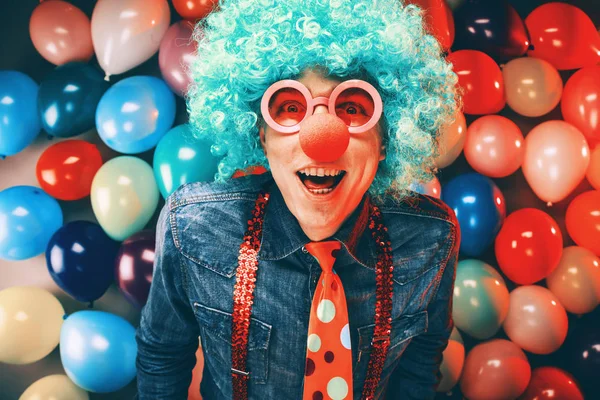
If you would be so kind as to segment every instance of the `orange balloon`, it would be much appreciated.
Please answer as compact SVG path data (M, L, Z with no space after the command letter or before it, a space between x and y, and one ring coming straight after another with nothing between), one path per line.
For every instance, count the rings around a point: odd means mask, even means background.
M95 145L81 140L67 140L55 144L47 148L41 155L36 166L36 175L41 188L52 197L62 200L77 200L85 197L90 194L93 178L103 163L100 152Z
M479 115L496 113L503 109L506 103L503 77L500 69L494 60L483 52L475 50L460 50L450 54L446 59L453 64L453 70L458 76L458 84L464 91L462 98L464 105L464 113L467 114Z
M587 170L586 177L589 182L595 189L600 190L600 145L595 147L595 149L591 151L590 159L590 163Z
M73 61L81 61L86 62L90 60L94 54L94 50L92 42L90 20L85 13L73 5L60 0L55 0L40 3L34 10L30 18L29 27L30 36L36 50L48 61L56 65L61 65Z
M439 144L439 154L435 161L438 168L444 168L452 164L458 157L462 151L467 134L467 127L465 117L461 111L457 111L454 122L441 129L438 140Z
M529 56L546 60L560 70L576 69L597 64L600 60L600 36L590 18L580 9L572 5L558 2L551 2L540 6L533 10L524 21L530 34L533 50L528 51Z
M600 120L598 117L600 114L600 66L592 66L583 68L571 76L565 85L561 103L561 109L564 120L572 124L580 130L586 138L590 147L593 148L600 144ZM598 173L600 175L600 166Z
M176 10L184 19L191 20L195 20L200 19L205 17L218 6L218 0L173 0L173 4Z
M469 164L478 172L489 177L498 178L510 175L520 168L524 158L524 139L520 129L516 124L507 118L497 115L487 115L476 120L469 126L466 141L464 147L464 154Z
M446 348L443 352L443 358L442 363L440 366L440 370L442 377L439 385L436 390L438 392L447 392L455 386L459 379L464 365L465 355L465 349L463 343L453 340L449 340Z
M445 0L408 0L407 3L417 5L424 11L423 18L424 22L429 33L437 39L444 51L448 51L451 47L454 41L455 33L454 20L452 12Z
M188 389L188 400L202 400L202 397L200 393L200 386L203 376L204 358L201 345L200 344L195 354L196 356L196 364L192 372L192 380Z
M568 233L577 245L591 250L596 256L600 256L600 191L596 190L592 190L583 193L574 198L569 205L566 212L566 226Z
M580 389L572 376L563 370L555 367L541 367L533 370L529 384L525 392L518 400L585 400Z

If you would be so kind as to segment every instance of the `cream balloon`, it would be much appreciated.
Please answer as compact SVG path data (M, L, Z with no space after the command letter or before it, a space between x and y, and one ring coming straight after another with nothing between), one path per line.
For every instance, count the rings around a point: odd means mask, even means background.
M61 303L49 292L38 287L16 286L0 291L0 362L12 364L26 364L35 362L47 356L59 343L60 333L65 313Z
M92 14L91 23L92 41L98 62L107 75L106 80L111 75L123 73L139 65L150 58L158 51L161 40L169 27L170 19L170 9L166 0L98 0Z
M582 133L572 125L566 122L558 120L550 120L542 123L533 128L527 135L525 139L525 155L522 168L525 177L529 185L539 198L549 203L557 202L565 198L584 178L590 159L589 148L586 140Z
M450 339L446 348L443 353L443 358L440 370L442 378L436 392L448 392L455 386L459 379L464 365L465 355L465 350L463 341L461 336L456 327L454 327Z
M458 157L462 151L466 137L467 131L466 121L463 112L457 111L456 117L454 122L441 129L439 136L439 154L435 161L438 168L444 168L452 164Z
M586 177L588 181L596 190L600 190L600 144L594 148L596 149L591 151L590 162L586 173Z
M53 375L50 375L40 379L31 384L19 398L19 400L89 400L89 396L87 392L76 385L65 375L60 374Z
M556 68L547 61L530 57L524 57L515 59L510 61L503 67L502 72L505 84L506 101L510 108L522 115L530 117L537 117L548 113L554 109L560 101L563 89L563 85L562 80Z
M583 314L593 311L600 302L600 258L591 251L585 248L577 246L571 246L564 249L559 263L557 267L546 279L548 288L558 299L567 311L577 314Z
M464 146L464 154L471 167L481 174L495 178L505 177L512 174L520 168L524 157L524 138L518 126L506 117L495 115L489 115L477 118L468 128L467 137Z

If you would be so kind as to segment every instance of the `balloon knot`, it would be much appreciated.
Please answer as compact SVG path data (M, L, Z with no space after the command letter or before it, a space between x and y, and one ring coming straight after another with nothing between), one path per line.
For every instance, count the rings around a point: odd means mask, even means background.
M64 319L62 320L66 320L68 316L69 315L65 313L62 318Z
M105 75L104 79L105 81L109 82L109 80L110 74L106 74L108 75Z
M90 301L88 305L89 310L90 309L93 309L94 305L94 302L92 301Z
M47 136L48 141L49 140L53 140L54 138L55 137L49 134Z
M552 207L553 205L553 203L549 201L548 201L546 205L548 206L546 207Z

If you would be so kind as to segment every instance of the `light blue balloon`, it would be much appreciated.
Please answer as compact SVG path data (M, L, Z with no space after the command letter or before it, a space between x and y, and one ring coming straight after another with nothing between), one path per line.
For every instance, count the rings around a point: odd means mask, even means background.
M63 224L63 214L58 202L39 188L31 186L14 186L0 192L0 258L8 260L24 260L38 255L45 252L47 244L52 236Z
M110 148L121 153L130 154L137 154L151 149L157 145L160 140L172 126L175 118L175 96L164 81L158 78L149 76L135 76L119 81L106 91L100 101L96 110L96 127L100 137Z
M92 392L105 393L117 391L131 382L136 374L136 364L137 344L135 340L135 329L131 324L121 317L113 314L101 311L84 310L73 313L66 318L62 326L60 336L60 352L62 364L66 373L73 382L85 390Z
M153 164L155 178L162 196L166 198L180 186L187 183L199 181L213 181L220 159L212 155L210 150L211 144L207 141L201 141L192 137L189 125L184 124L173 128L161 139L155 150Z
M41 122L38 115L37 99L39 87L35 81L28 76L20 72L7 70L9 71L0 71L0 158L13 155L21 151L25 148L34 140L41 130Z

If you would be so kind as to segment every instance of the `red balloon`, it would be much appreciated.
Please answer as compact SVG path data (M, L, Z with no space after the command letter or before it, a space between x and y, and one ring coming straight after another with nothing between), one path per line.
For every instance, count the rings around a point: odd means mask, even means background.
M524 208L514 212L507 217L495 241L495 252L499 266L506 276L512 281L521 285L530 285L546 277L557 267L562 255L563 241L561 231L553 218L543 211L532 208Z
M564 120L570 123L579 129L585 136L591 150L600 143L600 119L597 118L600 114L600 66L595 65L581 69L571 76L564 87L561 103L561 109Z
M36 166L36 173L37 179L42 189L54 198L62 200L79 200L89 195L94 176L103 164L101 154L95 145L82 140L67 140L55 144L47 148L40 157Z
M577 245L584 247L592 251L595 255L600 256L600 191L596 190L592 190L583 193L574 198L569 205L566 212L566 226L568 233Z
M600 36L590 18L580 9L572 5L558 2L553 2L539 6L528 15L525 22L530 34L533 50L528 51L529 56L546 60L560 70L576 69L597 64L600 60Z
M173 0L173 4L176 10L184 19L191 20L195 20L203 18L207 16L218 4L218 0Z
M563 370L555 367L541 367L536 369L532 372L531 379L525 393L518 400L584 400L583 394L572 376Z
M448 55L447 60L452 63L454 72L458 75L459 85L464 91L463 95L464 113L476 115L493 114L498 112L503 109L506 103L503 77L500 68L493 59L481 51L473 50L460 50Z
M423 19L427 28L428 32L436 38L444 51L449 50L454 41L455 34L454 19L451 11L445 0L408 0L407 3L416 5L425 11L424 12Z
M232 178L237 178L249 175L259 175L264 173L267 172L266 168L262 166L251 166L244 170L236 170L234 174L233 173Z

